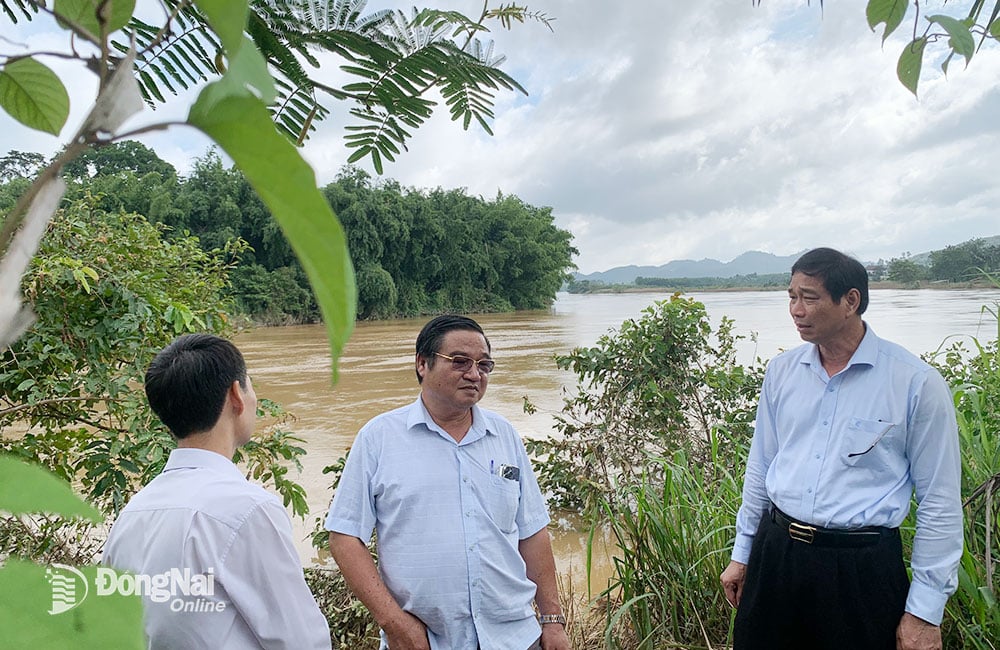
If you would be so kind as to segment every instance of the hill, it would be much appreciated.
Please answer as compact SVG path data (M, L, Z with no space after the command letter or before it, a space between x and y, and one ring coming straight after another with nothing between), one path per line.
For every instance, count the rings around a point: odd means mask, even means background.
M660 266L640 266L632 265L612 268L606 271L587 274L574 273L575 279L610 284L633 284L637 277L689 278L702 278L706 277L727 278L742 275L756 274L761 275L786 272L804 251L788 256L780 256L758 251L748 251L728 262L707 258L700 260L676 260Z
M787 256L780 256L758 251L747 251L729 262L723 262L709 258L698 260L676 260L660 266L644 266L630 265L588 274L574 273L574 279L578 281L587 281L612 285L617 284L634 284L637 277L652 278L729 278L746 275L766 275L788 272L792 265L806 250ZM932 250L911 255L909 259L923 266L930 266ZM978 238L988 246L1000 246L1000 235ZM874 263L862 261L868 266Z

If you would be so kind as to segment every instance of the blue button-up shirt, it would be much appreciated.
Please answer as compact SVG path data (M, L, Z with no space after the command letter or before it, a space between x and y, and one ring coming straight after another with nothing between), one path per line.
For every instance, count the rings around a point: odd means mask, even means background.
M825 528L851 528L865 526L899 527L909 513L913 493L918 503L916 533L911 560L912 580L906 604L908 612L931 623L940 624L947 598L957 587L957 568L963 545L959 442L950 388L936 370L900 346L879 338L866 324L866 334L846 367L831 378L823 368L817 347L811 342L779 355L770 362L764 380L748 462L732 559L746 564L757 525L771 502L791 517Z
M525 650L541 635L532 606L537 586L527 578L525 564L518 550L518 542L540 531L550 522L546 507L519 434L505 418L475 405L472 426L459 444L434 422L419 398L413 404L378 416L362 427L353 445L326 522L326 529L368 541L374 528L377 533L379 570L387 588L402 608L425 622L432 650L463 650L477 648Z

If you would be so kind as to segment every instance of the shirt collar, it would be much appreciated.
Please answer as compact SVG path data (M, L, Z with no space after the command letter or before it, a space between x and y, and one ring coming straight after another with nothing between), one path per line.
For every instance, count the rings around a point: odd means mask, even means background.
M419 425L424 425L428 430L436 432L452 441L452 439L433 419L427 410L419 395L407 412L407 428L411 429ZM473 423L461 444L472 443L488 434L497 435L488 428L485 416L478 405L472 405Z
M189 448L177 448L172 451L164 468L163 472L180 469L197 468L207 469L220 474L230 474L245 478L237 466L229 459L218 453L204 449L187 447Z
M866 365L872 367L875 365L878 354L878 338L868 324L864 322L865 330L865 334L853 354L846 367L847 368L857 365ZM822 370L822 363L819 353L819 347L812 343L810 353L802 358L801 362L810 365L812 368Z

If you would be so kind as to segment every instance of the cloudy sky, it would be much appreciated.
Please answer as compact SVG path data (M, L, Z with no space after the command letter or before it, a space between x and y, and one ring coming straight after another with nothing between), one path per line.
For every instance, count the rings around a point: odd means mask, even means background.
M528 7L554 18L552 33L539 23L518 24L513 32L495 31L496 49L508 56L504 66L531 94L499 96L493 138L450 121L445 111L419 131L406 152L385 174L412 188L465 188L473 195L516 194L531 205L551 207L557 225L573 232L579 270L588 273L628 264L662 264L672 260L711 258L727 261L750 249L786 256L817 245L840 247L867 261L926 251L972 238L1000 234L998 167L1000 131L1000 48L985 46L966 70L962 61L953 62L947 79L940 74L938 49L926 62L918 100L895 79L896 60L912 29L912 9L899 33L884 44L866 25L864 0L814 1L766 0L757 8L748 0L626 0L617 4L578 0L527 0ZM308 143L303 154L315 167L320 185L333 179L349 154L343 143L343 123L335 114ZM144 140L183 173L210 143L183 129ZM53 152L83 117L75 112L60 139L25 133L4 116L0 121L3 148ZM186 114L186 97L138 119L148 122ZM52 36L25 31L20 35L35 48L61 46ZM434 2L434 6L474 13L483 5L476 0ZM928 15L940 10L940 2L921 2ZM0 40L0 53L9 54L12 45Z

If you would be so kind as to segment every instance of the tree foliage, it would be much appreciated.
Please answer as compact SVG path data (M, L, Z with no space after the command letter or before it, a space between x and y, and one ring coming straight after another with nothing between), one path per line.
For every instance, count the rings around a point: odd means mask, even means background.
M981 278L984 274L988 274L1000 272L1000 245L987 243L984 239L978 238L960 244L951 246L932 252L930 256L931 261L930 274L934 279L952 282L962 282Z
M420 190L404 188L394 181L373 180L366 172L347 166L322 192L341 220L357 275L359 319L372 319L450 311L474 312L543 308L552 303L572 264L571 234L554 226L551 209L533 207L512 196L497 195L492 201L470 196L461 190ZM196 236L204 251L220 249L238 238L247 242L232 270L230 290L237 310L258 322L273 324L314 322L320 314L307 277L280 226L239 169L227 167L215 149L195 160L191 174L179 179L171 166L137 143L125 142L106 146L66 170L67 201L84 200L100 210L136 212L168 227L166 237ZM6 187L23 181L16 178L0 186L0 201Z
M886 275L888 280L904 284L913 284L928 278L928 272L927 268L913 260L907 253L902 256L890 259L887 266Z
M485 4L479 16L472 18L459 12L412 8L410 15L400 10L381 10L366 15L367 0L253 0L242 23L234 14L224 14L237 25L246 24L245 33L263 57L276 82L276 95L268 107L273 120L287 136L300 145L332 111L330 101L341 102L353 118L344 141L353 150L348 163L368 157L380 174L385 160L393 161L414 131L430 117L438 103L432 97L440 94L452 118L468 129L473 120L490 135L494 98L499 91L527 92L515 79L499 69L505 58L494 53L494 45L479 38L493 22L508 30L514 21L535 20L551 28L552 19L542 13L512 4L491 8ZM211 3L165 0L172 14L166 31L138 16L131 17L111 44L118 53L128 53L133 39L137 46L136 69L143 97L152 105L166 101L167 97L217 78L233 65L217 27L212 25ZM32 0L0 0L0 6L14 23L19 15L30 20L39 9ZM347 81L338 81L320 66L329 66L329 54L337 57ZM33 68L35 60L24 59Z
M605 498L646 480L659 485L664 467L654 459L683 451L696 463L711 457L741 462L732 451L749 439L758 394L763 377L763 364L757 363L747 368L737 363L732 321L724 317L714 332L703 304L676 294L671 299L657 302L644 310L640 318L624 321L618 331L602 336L594 347L574 349L570 354L555 357L559 366L576 374L576 392L567 399L555 425L558 435L527 443L530 452L543 458L537 464L540 482L554 504L565 508L591 510ZM616 503L613 507L629 508L627 503Z
M2 438L0 448L21 458L38 462L66 480L80 484L92 503L115 513L131 494L158 474L174 442L149 409L141 390L136 390L153 355L179 334L192 331L226 332L229 306L225 298L227 273L242 245L238 240L226 249L204 252L193 237L162 238L162 229L135 215L102 212L80 201L62 212L53 222L23 284L40 320L0 357L0 429L8 430L15 425L29 427L23 435ZM276 446L272 457L253 456L263 475L285 453ZM283 432L269 431L264 438L282 442ZM287 484L286 496L290 501L300 489Z
M939 3L941 13L928 14L927 3L922 3L918 0L868 0L866 6L866 19L873 32L881 31L882 44L903 24L910 7L912 6L912 38L901 51L897 64L897 77L902 84L916 96L924 62L930 52L939 57L941 69L946 74L954 60L964 60L965 66L969 65L973 56L988 40L1000 40L1000 0L971 0L966 12L943 13L948 9L946 1ZM759 5L762 0L753 0L753 5ZM823 0L818 3L822 9Z
M543 308L550 305L572 266L572 257L577 251L571 245L572 234L554 226L551 209L529 206L516 197L499 194L492 200L468 196L464 190L419 190L402 188L393 181L374 183L364 171L346 167L334 182L323 188L328 200L340 216L348 238L348 244L359 275L359 316L376 318L397 315L413 315L446 311L480 312Z

